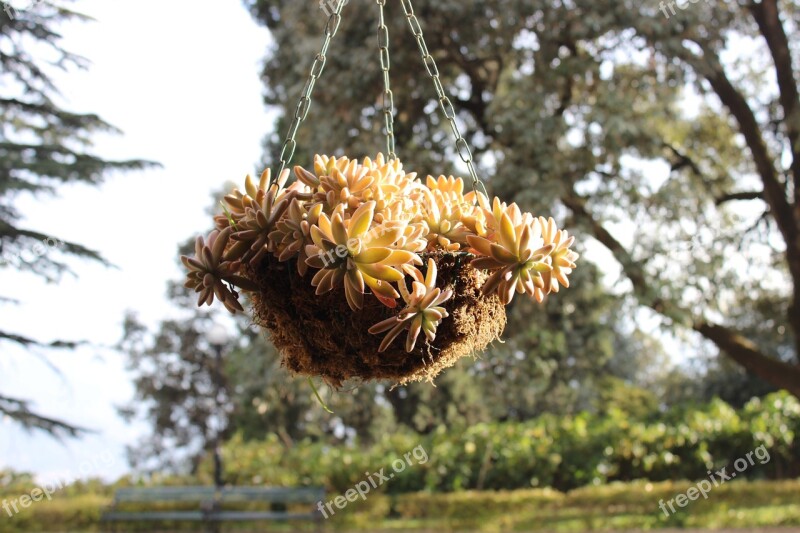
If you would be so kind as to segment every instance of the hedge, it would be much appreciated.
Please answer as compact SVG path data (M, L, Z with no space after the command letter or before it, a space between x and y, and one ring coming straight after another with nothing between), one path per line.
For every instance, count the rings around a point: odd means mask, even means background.
M229 481L235 484L322 485L339 494L381 469L392 473L391 464L413 450L424 450L429 459L423 464L411 457L411 464L377 489L392 494L422 491L449 492L468 490L508 490L543 487L566 491L587 485L636 480L656 481L706 478L708 470L731 469L734 461L762 446L769 455L769 461L756 460L742 475L750 479L784 479L800 475L800 401L787 393L778 393L750 402L738 412L719 399L698 408L680 408L635 419L617 409L600 416L585 413L569 417L547 415L525 423L489 423L454 431L444 427L425 437L404 431L385 436L375 446L363 447L356 442L343 446L304 442L287 449L277 437L246 443L238 436L226 445L224 455ZM202 467L199 480L210 483L210 464Z

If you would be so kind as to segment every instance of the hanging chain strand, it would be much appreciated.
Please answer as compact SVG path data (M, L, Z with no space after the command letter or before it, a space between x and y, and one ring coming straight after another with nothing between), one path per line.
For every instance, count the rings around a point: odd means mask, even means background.
M395 151L394 118L393 119L394 107L393 94L391 90L390 75L389 32L385 22L385 15L384 11L386 0L376 0L380 10L379 25L377 34L378 44L380 55L380 64L383 75L384 89L382 100L383 111L385 120L387 157L391 161L397 158Z
M327 59L326 55L332 39L337 32L341 22L341 11L347 0L338 0L334 11L329 17L324 30L324 40L320 51L316 56L310 70L310 74L304 86L291 124L289 128L279 156L280 162L280 171L272 178L276 181L293 159L297 144L295 139L300 125L307 117L310 107L313 90L324 69Z
M447 95L441 82L437 65L434 58L429 52L419 20L415 15L411 0L401 0L402 5L410 28L416 40L426 71L432 79L442 113L449 122L456 140L456 149L461 159L467 166L473 181L473 191L477 192L479 188L482 193L488 196L485 186L477 175L471 150L468 143L461 133L455 119L456 115L455 110L450 99Z

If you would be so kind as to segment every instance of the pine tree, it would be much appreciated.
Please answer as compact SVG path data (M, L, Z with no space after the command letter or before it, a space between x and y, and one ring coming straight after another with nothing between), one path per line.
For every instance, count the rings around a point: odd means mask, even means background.
M62 184L81 183L99 186L110 171L135 170L154 165L144 160L109 161L90 152L92 135L101 132L118 132L115 128L94 114L74 113L62 108L57 101L59 94L51 76L54 69L88 68L88 60L63 49L57 26L70 21L87 21L88 17L51 2L35 2L26 10L9 8L0 12L0 258L0 269L10 268L52 281L71 270L62 259L71 256L108 264L99 253L77 243L59 239L55 232L45 234L25 227L24 216L14 205L24 195L55 195ZM54 435L78 435L82 429L63 421L50 418L34 411L27 400L0 395L0 412L29 429L39 429ZM0 341L19 345L27 349L74 349L76 341L56 341L47 343L0 328ZM12 306L15 302L0 295L0 304ZM52 253L37 253L48 246L53 248Z

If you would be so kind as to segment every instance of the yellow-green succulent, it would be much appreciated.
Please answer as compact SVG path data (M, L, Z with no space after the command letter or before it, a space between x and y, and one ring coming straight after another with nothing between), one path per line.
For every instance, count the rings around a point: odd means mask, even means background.
M405 264L421 263L421 259L411 252L390 248L401 235L403 227L386 227L370 238L366 238L373 221L375 202L367 202L359 207L350 219L345 220L342 203L330 220L325 213L320 215L318 223L311 227L311 236L314 244L307 246L308 265L319 270L312 280L312 285L317 287L317 294L322 294L344 284L346 298L349 305L354 311L362 307L365 287L369 287L375 294L385 299L394 299L400 296L391 284L403 280L403 273L395 267Z
M427 247L429 251L443 250L451 252L456 252L467 245L467 236L471 233L463 221L466 214L471 214L475 206L466 202L463 195L463 181L460 179L440 177L436 180L429 176L427 180L428 186L424 191L421 200L422 219L427 226Z
M487 223L484 236L468 235L468 242L479 257L472 261L473 267L494 271L482 288L484 294L497 293L503 303L508 304L516 293L521 294L525 293L541 302L548 292L557 292L552 283L555 259L560 263L556 279L566 281L566 276L574 266L573 260L577 258L577 254L568 249L574 240L565 239L563 235L555 229L555 224L552 218L548 221L522 212L516 204L506 205L495 198L492 211L485 210ZM543 229L547 229L547 240L542 235ZM559 248L558 256L554 259L553 254Z
M429 342L434 342L438 326L449 314L442 304L451 298L453 294L450 289L444 291L436 287L437 267L434 259L429 259L427 272L425 278L416 267L413 274L412 291L408 291L404 280L400 282L398 286L406 305L397 315L376 324L370 328L369 333L376 334L387 332L379 348L379 352L385 351L401 332L408 330L405 345L405 351L410 352L414 349L418 336L422 331Z

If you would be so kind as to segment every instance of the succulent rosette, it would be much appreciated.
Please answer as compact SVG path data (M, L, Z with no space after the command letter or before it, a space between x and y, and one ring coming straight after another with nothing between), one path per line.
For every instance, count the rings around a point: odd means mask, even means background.
M235 189L223 199L223 212L215 217L215 231L206 239L198 238L194 257L181 258L188 271L187 286L199 292L198 305L211 304L215 296L232 312L242 311L237 288L246 293L258 290L252 273L268 258L276 263L289 263L301 281L315 287L317 297L341 289L350 311L360 311L371 297L394 314L368 329L374 335L385 334L379 352L386 350L401 333L406 332L405 350L410 352L419 346L420 333L426 344L436 343L437 328L452 315L446 308L459 295L453 286L437 286L436 257L454 253L477 270L486 272L481 290L485 296L497 295L503 304L511 302L515 295L526 295L540 302L549 294L567 286L578 255L572 249L575 239L556 227L555 221L524 212L515 204L507 204L478 192L464 193L464 181L458 177L428 176L424 183L413 173L407 173L398 159L387 160L380 154L374 159L355 160L316 155L312 171L295 166L296 181L287 187L288 170L274 181L267 170L257 183L247 176L243 192Z

